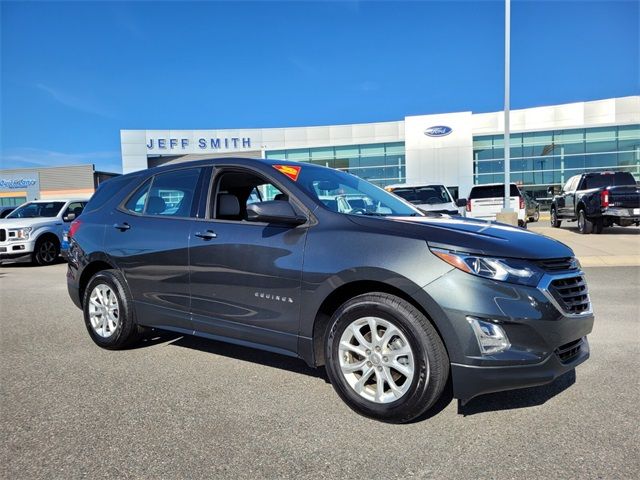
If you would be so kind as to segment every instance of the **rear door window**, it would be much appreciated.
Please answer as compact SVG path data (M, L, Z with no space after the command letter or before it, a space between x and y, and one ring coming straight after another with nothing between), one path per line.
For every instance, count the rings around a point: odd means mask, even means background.
M125 204L125 208L131 212L141 214L143 213L148 193L151 183L151 179L149 179L143 183L129 199Z
M146 201L144 212L147 215L152 215L176 217L195 217L195 212L192 212L199 180L202 168L187 168L159 174L154 177Z

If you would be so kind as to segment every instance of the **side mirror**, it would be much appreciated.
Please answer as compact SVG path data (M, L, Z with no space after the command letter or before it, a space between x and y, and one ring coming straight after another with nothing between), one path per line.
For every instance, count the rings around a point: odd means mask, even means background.
M455 203L457 207L466 207L467 203L467 199L465 198L458 198Z
M254 203L247 206L247 220L249 221L288 225L300 225L306 222L308 218L297 214L289 202L281 200L274 200L272 201L267 201Z
M549 186L547 190L547 194L550 196L554 196L555 194L555 188L553 186Z
M67 215L63 217L63 221L67 222L71 222L71 221L75 220L76 216L75 213L68 213Z

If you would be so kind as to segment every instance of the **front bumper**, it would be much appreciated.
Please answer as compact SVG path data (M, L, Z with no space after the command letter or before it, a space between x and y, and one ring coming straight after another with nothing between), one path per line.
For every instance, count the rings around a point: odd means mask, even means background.
M481 367L477 366L451 363L451 371L455 397L461 399L463 404L479 395L515 389L544 385L552 382L558 377L571 370L588 359L590 354L588 341L586 337L579 340L580 344L576 354L565 364L555 352L540 363L531 365L489 366Z
M481 278L456 270L452 270L424 288L425 293L432 299L440 310L434 316L434 320L444 340L450 358L454 397L466 402L478 395L506 390L535 386L547 383L583 362L589 357L589 348L586 336L592 331L594 318L590 308L581 314L565 313L545 288L547 282L541 282L540 288L523 286ZM507 335L511 346L507 350L491 355L482 355L476 336L468 320L469 315L499 325ZM572 349L570 357L566 355L565 350L576 345L580 348ZM573 275L583 275L580 271Z
M0 261L13 260L17 260L30 257L30 256L34 250L35 241L20 241L16 242L4 242L0 243Z

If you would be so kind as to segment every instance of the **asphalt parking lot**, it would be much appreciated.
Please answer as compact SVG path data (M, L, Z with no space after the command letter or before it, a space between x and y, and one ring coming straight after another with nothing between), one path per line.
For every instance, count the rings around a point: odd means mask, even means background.
M197 339L166 336L129 351L114 352L97 349L87 335L80 312L70 301L66 292L65 263L47 267L7 265L0 268L1 436L0 478L321 478L635 478L640 468L638 413L640 357L640 270L636 267L599 267L586 269L596 316L595 329L591 336L592 359L549 386L479 397L461 409L455 400L443 405L438 415L410 425L396 426L376 422L356 415L334 393L322 371L314 371L295 359Z

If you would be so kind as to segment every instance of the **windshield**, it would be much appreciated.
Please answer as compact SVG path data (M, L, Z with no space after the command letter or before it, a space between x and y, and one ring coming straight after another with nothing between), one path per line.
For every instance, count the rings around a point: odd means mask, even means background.
M49 218L56 217L64 205L64 202L29 202L19 207L5 218Z
M355 176L341 171L324 168L302 166L297 183L313 198L317 198L326 208L335 212L347 214L377 216L422 216L421 212L401 199L366 181Z
M426 185L426 186L407 188L398 188L393 190L393 193L416 205L429 204L443 204L453 202L448 192L444 186L440 185Z

